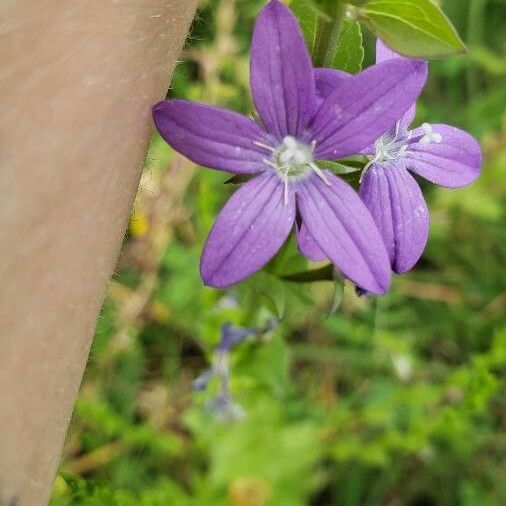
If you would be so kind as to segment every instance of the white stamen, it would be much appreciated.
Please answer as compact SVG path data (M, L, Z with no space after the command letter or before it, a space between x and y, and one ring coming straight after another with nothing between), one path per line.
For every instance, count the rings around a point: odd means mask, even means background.
M376 155L376 157L369 161L364 167L361 173L359 180L359 184L361 184L364 177L366 173L369 169L378 159L378 155Z
M286 164L281 166L276 165L275 163L268 159L265 158L261 160L271 167L277 170L279 169L288 172L290 165Z
M395 134L395 138L397 138L399 134L401 125L400 121L399 120L396 124Z
M277 165L272 161L270 159L264 158L263 157L262 161L271 167L275 169L278 169L278 165Z
M267 150L271 152L275 152L275 148L273 148L273 147L263 143L257 141L253 141L253 144L257 146Z
M322 180L327 186L331 186L331 184L328 180L326 176L320 168L313 162L312 161L309 165Z

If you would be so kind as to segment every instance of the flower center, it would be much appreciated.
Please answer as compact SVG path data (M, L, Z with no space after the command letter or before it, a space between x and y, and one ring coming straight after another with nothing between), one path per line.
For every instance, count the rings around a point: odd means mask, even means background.
M424 133L413 137L412 132L401 128L399 121L396 125L395 131L386 133L375 142L375 155L369 158L370 160L364 168L361 175L360 183L364 175L371 165L376 163L379 164L392 161L403 157L411 144L419 143L425 145L432 143L440 144L442 140L442 135L433 131L431 125L426 123L422 124L421 128Z
M379 163L391 161L400 158L404 156L410 144L418 143L425 145L432 143L440 144L442 140L442 135L434 132L431 125L427 123L422 124L421 127L423 134L412 137L412 131L402 130L398 122L394 133L389 132L376 141L375 145L376 153L373 161Z
M290 181L296 180L309 174L312 169L314 144L308 145L300 142L292 136L285 136L282 142L273 153L271 160L277 173L284 180L286 177Z
M259 142L255 142L254 144L271 152L271 157L262 159L265 163L275 170L277 174L284 183L284 204L288 205L288 189L289 183L297 181L306 177L313 171L323 180L325 184L330 185L329 181L319 167L315 164L313 154L317 143L313 141L309 144L304 143L291 136L285 136L279 146L275 148Z
M376 152L374 158L374 162L381 163L387 162L403 157L408 147L408 132L401 132L398 126L394 133L386 133L376 141L375 146Z

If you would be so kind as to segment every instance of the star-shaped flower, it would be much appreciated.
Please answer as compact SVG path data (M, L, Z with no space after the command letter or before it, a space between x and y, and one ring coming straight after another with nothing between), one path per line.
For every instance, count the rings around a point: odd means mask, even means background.
M415 116L415 100L409 109L393 127L388 129L369 147L363 151L370 159L362 174L359 193L376 222L387 248L392 270L397 273L405 273L414 266L422 254L428 239L429 225L429 213L421 190L409 170L441 186L456 188L471 184L479 175L482 157L480 146L470 134L449 125L424 123L421 127L413 130L408 129ZM317 69L315 78L318 91L323 98L337 91L349 77L346 73L328 69ZM303 227L299 233L301 249L306 256L316 261L325 259L327 255L318 246L307 229ZM378 40L376 59L377 63L409 60L396 54Z
M161 135L172 147L198 164L237 174L257 174L231 197L218 216L205 245L201 261L201 274L206 284L217 287L227 287L242 280L262 267L275 255L293 229L297 211L303 223L322 251L346 277L373 293L383 293L388 289L390 278L389 260L381 237L368 210L352 188L332 173L318 167L317 160L335 159L357 153L373 143L381 134L391 128L418 96L424 83L426 70L423 63L409 60L393 60L371 67L361 74L349 77L336 93L331 93L323 100L316 94L314 71L298 23L287 7L276 0L272 0L260 12L255 25L252 43L250 76L253 99L260 118L260 125L245 116L208 105L180 100L169 100L158 103L153 110L155 123Z

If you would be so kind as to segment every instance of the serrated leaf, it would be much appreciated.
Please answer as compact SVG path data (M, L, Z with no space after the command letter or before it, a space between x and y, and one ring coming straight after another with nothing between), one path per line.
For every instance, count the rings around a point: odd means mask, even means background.
M466 48L453 26L437 4L430 0L372 0L359 10L360 20L366 24L371 30L396 52L407 56L427 59L444 57L465 52Z
M364 57L363 39L360 25L357 21L349 20L344 20L342 25L336 52L333 62L333 67L340 70L350 73L356 73L361 71Z

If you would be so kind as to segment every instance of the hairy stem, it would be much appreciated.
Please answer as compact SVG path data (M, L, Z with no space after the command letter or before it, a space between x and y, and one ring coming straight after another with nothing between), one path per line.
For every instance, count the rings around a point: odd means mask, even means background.
M313 61L316 66L327 67L331 66L334 59L342 23L345 13L345 6L343 0L325 0L322 7L328 18L319 17L318 19L313 54Z

